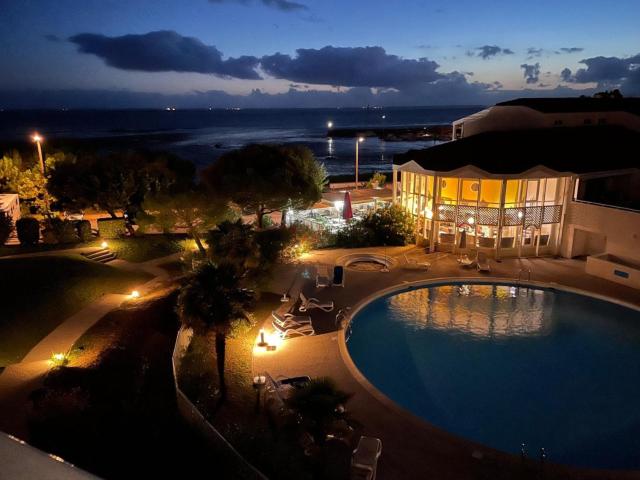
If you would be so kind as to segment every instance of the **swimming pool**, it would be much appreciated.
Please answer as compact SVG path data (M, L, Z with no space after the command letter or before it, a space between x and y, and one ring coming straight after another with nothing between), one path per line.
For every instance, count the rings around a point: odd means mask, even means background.
M556 290L493 284L458 284L450 283L409 289L373 300L355 315L347 348L356 367L381 392L401 406L427 421L452 433L497 449L520 455L523 442L528 456L538 459L541 447L545 449L549 461L591 468L640 469L640 312L591 297Z

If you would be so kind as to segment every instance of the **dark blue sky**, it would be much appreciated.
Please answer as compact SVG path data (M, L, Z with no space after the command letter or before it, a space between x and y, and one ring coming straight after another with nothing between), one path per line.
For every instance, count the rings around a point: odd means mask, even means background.
M172 103L181 106L244 106L411 105L485 103L521 95L551 95L591 93L596 89L621 87L626 95L640 93L640 1L622 0L605 4L600 0L459 0L455 2L404 0L192 0L188 1L106 0L0 0L0 108L27 106L159 106Z

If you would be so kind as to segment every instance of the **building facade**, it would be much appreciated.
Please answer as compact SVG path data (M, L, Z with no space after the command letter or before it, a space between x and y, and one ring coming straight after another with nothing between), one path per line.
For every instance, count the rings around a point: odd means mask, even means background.
M624 222L640 225L640 215L631 207L608 215L593 211L593 218L604 219L593 225L591 210L621 210L617 205L592 205L579 195L579 183L602 177L637 175L639 164L630 152L640 147L640 118L634 109L640 105L632 101L630 106L622 106L623 113L605 111L609 102L593 103L594 99L561 99L564 118L576 118L581 115L591 118L607 118L608 122L582 123L576 121L559 129L558 123L540 127L539 117L560 114L539 113L534 109L521 104L531 100L514 101L515 105L501 105L500 110L488 109L454 123L454 141L427 149L408 152L395 158L393 170L394 202L401 205L415 217L417 242L434 251L465 253L471 250L483 251L497 258L554 255L574 256L607 251L607 245L618 244L611 239L634 227ZM624 254L627 258L637 245L636 255L640 258L639 239L626 242ZM630 125L617 125L612 119L628 118ZM583 234L579 222L590 222L587 233ZM616 228L608 219L625 217ZM594 105L602 111L584 112ZM546 99L536 99L549 109Z

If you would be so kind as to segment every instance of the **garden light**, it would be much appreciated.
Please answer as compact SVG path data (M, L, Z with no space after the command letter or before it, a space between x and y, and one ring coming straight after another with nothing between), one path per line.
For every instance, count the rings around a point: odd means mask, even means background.
M108 243L105 241L104 240L101 244L101 248L103 248L103 249L108 247Z
M130 293L129 297L132 298L139 298L140 296L140 294L138 290L134 290Z
M65 354L63 353L53 353L49 361L53 366L62 366L66 364L67 362L67 358Z

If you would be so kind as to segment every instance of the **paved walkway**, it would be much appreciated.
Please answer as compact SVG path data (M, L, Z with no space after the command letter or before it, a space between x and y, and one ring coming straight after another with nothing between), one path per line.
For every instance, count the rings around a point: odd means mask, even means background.
M275 378L301 375L333 377L342 389L354 394L347 406L364 426L365 434L382 438L383 450L379 466L379 479L497 479L639 479L640 474L636 472L594 472L549 465L542 472L535 462L524 463L518 458L454 436L409 414L368 386L343 358L344 344L340 333L334 329L325 334L284 341L274 353L258 350L254 357L254 374L267 371ZM439 278L457 278L470 277L515 279L520 269L530 269L533 281L556 283L615 298L621 301L640 306L640 292L584 273L584 261L545 258L533 259L511 259L491 263L492 271L490 275L480 274L474 269L462 269L452 255L430 256L435 260L428 272L409 268L404 261L403 254L407 249L388 249L385 253L398 261L389 273L346 271L346 288L312 289L314 296L322 300L334 299L337 309L355 306L377 291L415 281ZM282 272L273 288L277 294L285 291L283 287L292 283L292 277L312 268L315 263L333 264L345 251L326 250L310 256L306 263ZM314 322L323 322L324 315L315 310L310 313ZM366 249L380 254L382 249ZM269 327L270 319L265 319L265 328ZM302 289L309 288L308 282Z
M29 394L40 386L51 367L49 360L53 353L66 353L83 334L109 312L116 309L129 299L129 295L115 294L107 294L87 306L64 321L30 350L21 362L7 366L0 374L0 412L11 412L11 415L0 415L0 430L24 439L29 437L26 422L29 402ZM131 271L142 271L150 274L154 277L138 289L142 295L153 290L170 276L168 272L157 265L177 259L179 255L175 254L147 262L133 263L122 260L110 262L111 266ZM67 252L78 253L76 249Z

